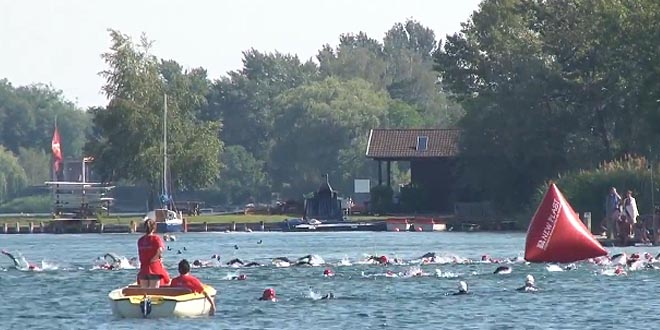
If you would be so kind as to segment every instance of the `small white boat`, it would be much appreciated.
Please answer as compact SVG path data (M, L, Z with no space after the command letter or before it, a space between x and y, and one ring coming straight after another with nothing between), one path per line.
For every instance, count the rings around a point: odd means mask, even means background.
M123 318L152 318L175 317L196 317L208 315L210 310L211 306L203 293L194 293L187 288L177 287L141 288L135 285L131 285L126 287L116 289L110 292L108 296L110 298L113 315ZM213 299L215 299L216 291L212 286L204 285L205 292Z

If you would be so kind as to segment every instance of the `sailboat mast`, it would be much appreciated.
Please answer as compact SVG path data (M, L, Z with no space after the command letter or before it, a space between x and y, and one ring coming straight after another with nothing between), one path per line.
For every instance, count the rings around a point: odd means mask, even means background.
M167 94L164 94L164 106L163 110L164 114L163 119L163 186L162 190L163 194L166 198L169 198L168 190L167 177L167 169L168 165L167 163L168 159L167 152Z

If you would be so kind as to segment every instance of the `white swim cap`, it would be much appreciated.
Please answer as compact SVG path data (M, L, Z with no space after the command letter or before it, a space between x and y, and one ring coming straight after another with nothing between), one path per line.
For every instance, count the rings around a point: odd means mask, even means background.
M459 281L458 286L458 290L462 292L467 292L468 290L468 286L466 282L464 281Z
M528 274L526 277L525 283L526 282L528 284L534 284L535 280L533 276Z

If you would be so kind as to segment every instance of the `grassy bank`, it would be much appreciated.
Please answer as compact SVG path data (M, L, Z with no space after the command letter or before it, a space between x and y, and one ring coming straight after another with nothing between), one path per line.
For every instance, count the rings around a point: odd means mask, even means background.
M206 222L210 224L228 224L233 222L240 223L257 223L261 221L269 223L276 222L280 222L288 218L295 218L300 217L295 215L252 215L231 214L227 215L205 215L186 217L190 223L202 223ZM35 223L51 221L52 217L30 217L27 216L23 217L0 218L0 224L8 223L11 224L18 222L26 225L31 222ZM102 223L109 224L127 224L133 221L141 221L141 217L130 216L124 216L120 217L116 216L107 216L100 219ZM352 221L374 221L383 220L388 217L376 216L354 216L349 218Z

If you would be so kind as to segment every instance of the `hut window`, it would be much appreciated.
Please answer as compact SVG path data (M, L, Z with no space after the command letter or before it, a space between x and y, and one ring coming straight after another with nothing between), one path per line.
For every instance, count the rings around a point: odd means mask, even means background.
M417 139L417 143L416 150L419 151L426 151L428 148L428 137L426 136L418 136Z

